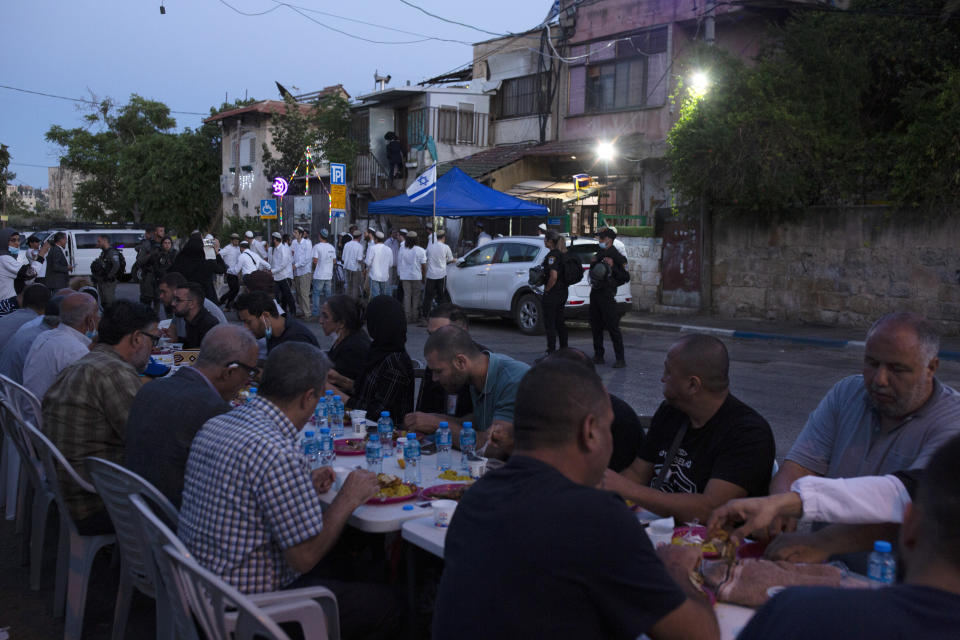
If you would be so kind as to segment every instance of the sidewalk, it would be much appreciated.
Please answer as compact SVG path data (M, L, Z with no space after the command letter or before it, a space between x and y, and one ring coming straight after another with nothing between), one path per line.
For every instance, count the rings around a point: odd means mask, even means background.
M659 315L640 312L629 312L622 317L621 325L630 328L683 333L705 333L722 337L759 340L779 341L810 346L837 348L863 349L866 329L833 327L781 322L772 322L747 318L721 318L713 316L689 315ZM940 359L960 361L960 337L950 336L941 339Z

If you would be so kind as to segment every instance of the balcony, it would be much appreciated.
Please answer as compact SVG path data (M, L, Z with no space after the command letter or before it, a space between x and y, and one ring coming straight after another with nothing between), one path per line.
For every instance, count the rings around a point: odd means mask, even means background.
M488 142L489 114L477 112L462 105L460 108L450 106L430 107L410 111L407 116L407 140L409 145L414 146L423 144L429 135L438 143L456 145L486 147Z

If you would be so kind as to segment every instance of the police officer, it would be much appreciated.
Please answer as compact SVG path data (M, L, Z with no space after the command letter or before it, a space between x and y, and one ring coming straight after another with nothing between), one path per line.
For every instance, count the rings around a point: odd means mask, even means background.
M626 270L627 259L612 246L617 234L607 227L599 232L599 249L591 261L590 276L591 291L590 298L589 318L592 331L594 348L594 363L604 364L603 330L609 332L616 358L613 368L621 368L626 367L622 334L619 327L620 315L616 308L615 297L618 285L629 280Z
M563 277L563 259L566 251L565 240L561 234L554 230L548 230L544 237L544 245L550 250L544 259L543 264L546 279L542 304L547 343L547 355L553 353L556 349L556 344L558 335L561 350L568 347L568 335L564 319L564 309L568 296L568 286Z

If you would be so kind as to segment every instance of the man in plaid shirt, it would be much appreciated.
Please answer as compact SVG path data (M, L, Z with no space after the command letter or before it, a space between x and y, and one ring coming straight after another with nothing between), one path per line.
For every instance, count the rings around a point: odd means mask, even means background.
M135 396L141 385L139 374L146 367L153 347L159 339L156 312L143 304L120 299L107 308L99 324L97 342L90 352L63 370L44 396L42 404L43 431L83 478L89 481L84 462L86 456L96 456L119 464L123 463L125 425ZM92 535L113 532L113 526L101 500L61 475L61 484L65 500L81 534Z
M192 443L187 464L178 534L200 563L246 594L319 584L330 588L338 598L344 637L391 637L395 634L393 597L387 586L350 584L331 578L324 559L336 543L351 513L375 494L379 488L375 474L364 470L353 470L326 513L322 513L318 494L329 490L334 480L333 470L326 466L312 471L298 447L298 433L311 416L323 390L330 362L316 346L291 341L274 348L267 359L257 399L206 422Z

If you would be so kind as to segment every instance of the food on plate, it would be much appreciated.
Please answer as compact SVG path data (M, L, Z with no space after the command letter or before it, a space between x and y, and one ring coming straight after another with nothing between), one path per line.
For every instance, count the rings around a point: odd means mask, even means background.
M437 478L450 481L472 481L472 478L468 475L459 473L453 469L449 469L440 473Z
M412 485L403 483L400 477L390 474L380 473L376 476L381 489L373 496L378 499L385 499L409 496L415 492L416 487Z
M335 450L343 452L361 452L365 450L366 442L364 438L352 438L350 439L339 439L335 441Z
M470 485L464 484L459 486L437 491L431 491L429 495L430 499L442 499L458 501L462 498L463 494Z

